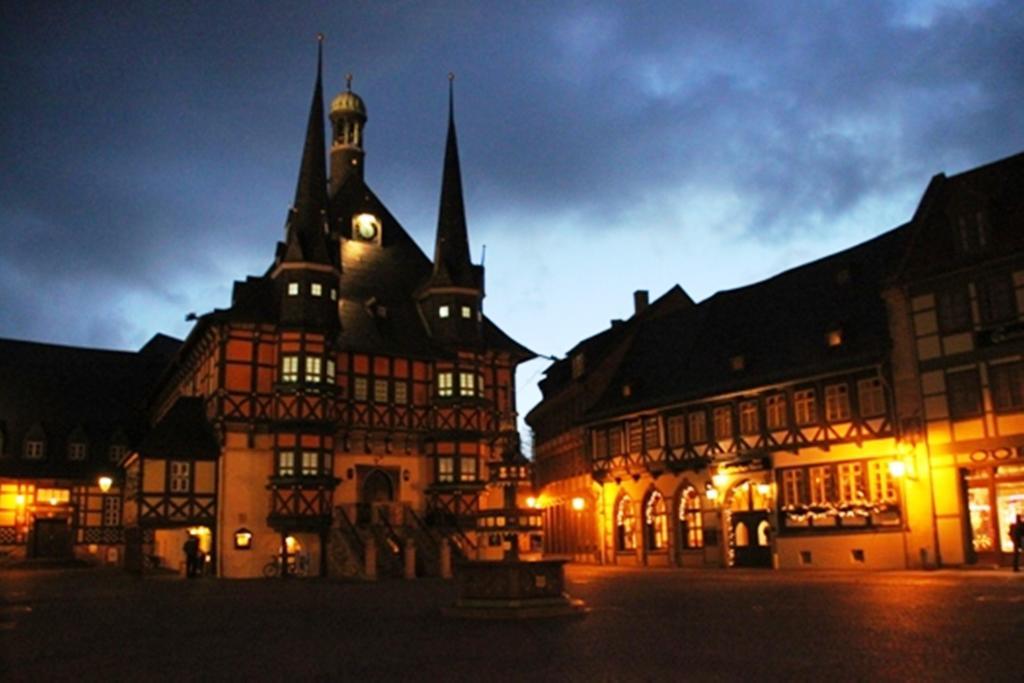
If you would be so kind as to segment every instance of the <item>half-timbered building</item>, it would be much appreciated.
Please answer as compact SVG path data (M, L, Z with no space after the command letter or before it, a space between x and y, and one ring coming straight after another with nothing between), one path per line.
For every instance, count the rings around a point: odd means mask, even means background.
M192 434L208 428L209 435L190 445L154 437L129 460L129 480L139 528L194 529L210 536L209 550L221 576L255 576L283 549L309 557L314 573L343 572L362 564L369 543L384 557L412 542L425 554L445 536L466 555L501 554L478 541L474 523L482 507L503 505L500 493L488 498L488 465L516 446L514 367L533 354L507 336L484 313L484 268L471 263L451 94L439 213L433 259L427 257L363 179L366 104L349 88L330 102L330 137L325 136L322 85L318 68L294 203L286 218L285 237L266 273L235 283L231 305L199 316L174 364L160 384L155 405L156 434L164 422L189 422ZM144 546L139 555L163 550ZM324 159L329 144L330 177Z
M548 370L541 386L545 398L526 419L532 425L548 551L629 564L816 567L903 567L968 562L965 543L971 525L986 529L975 546L982 549L996 534L995 507L1003 520L1020 509L1014 396L1021 390L1013 331L1021 318L1016 289L1024 280L1013 259L1019 250L1022 155L932 183L912 221L865 243L758 283L653 316L640 304L633 317L581 343ZM945 329L938 323L936 286L960 303L958 327ZM973 355L996 369L990 384Z

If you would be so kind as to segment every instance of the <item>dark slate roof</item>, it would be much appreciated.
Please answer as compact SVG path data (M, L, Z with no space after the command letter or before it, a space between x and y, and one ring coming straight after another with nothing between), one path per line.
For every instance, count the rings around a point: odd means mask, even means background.
M920 203L912 223L911 247L900 274L903 279L918 279L947 273L952 266L970 266L975 262L1024 249L1024 231L1020 227L1024 222L1024 152L949 177L940 173L933 178ZM976 222L980 213L986 225L988 248L967 256L958 249L960 220Z
M305 140L294 202L286 221L286 238L280 259L287 262L308 262L335 265L336 259L327 234L330 221L328 215L327 186L322 78L322 45L318 50L317 75L307 125Z
M215 460L219 455L220 449L219 442L212 426L208 421L202 399L198 397L180 397L159 422L142 438L137 448L141 456L198 460Z
M110 470L109 449L117 435L126 438L125 446L134 446L146 427L146 399L157 378L182 342L163 335L156 335L138 352L102 350L11 340L0 340L0 428L3 432L3 456L0 460L0 475L31 477L87 477ZM45 458L41 460L22 459L25 436L37 425L45 435ZM87 460L68 461L69 436L74 432L86 434Z
M886 309L880 294L884 282L891 277L903 257L908 229L904 225L862 244L747 287L718 293L695 306L641 322L631 345L608 388L589 411L592 418L681 401L694 400L824 373L884 362L890 345ZM841 328L844 342L838 347L829 347L825 340L827 331ZM744 356L744 370L732 370L731 358ZM630 397L622 396L624 384L630 385Z

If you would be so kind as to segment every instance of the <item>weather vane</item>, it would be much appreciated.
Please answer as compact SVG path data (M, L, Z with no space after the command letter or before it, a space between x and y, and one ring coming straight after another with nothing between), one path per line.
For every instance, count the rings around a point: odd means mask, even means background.
M353 78L353 76L350 72L346 76L346 86L348 91L351 91L351 86Z

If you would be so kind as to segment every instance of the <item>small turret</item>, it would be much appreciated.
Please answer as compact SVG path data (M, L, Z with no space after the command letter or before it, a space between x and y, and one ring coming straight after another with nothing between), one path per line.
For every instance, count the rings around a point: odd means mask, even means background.
M363 141L363 131L367 118L366 108L362 98L351 90L352 75L348 74L346 90L335 97L331 104L329 116L332 124L331 165L330 191L332 195L341 187L349 176L354 174L362 179L364 158Z

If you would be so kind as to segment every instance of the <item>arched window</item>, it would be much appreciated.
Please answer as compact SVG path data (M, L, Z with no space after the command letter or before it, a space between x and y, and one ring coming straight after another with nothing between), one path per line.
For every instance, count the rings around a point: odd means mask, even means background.
M692 486L688 486L680 493L679 509L679 525L681 546L685 548L704 548L703 527L702 502L699 492Z
M620 551L626 551L635 550L636 544L635 514L631 498L627 495L623 495L618 502L615 515L616 531L616 548Z
M655 490L648 496L644 511L644 524L646 548L650 550L662 550L666 548L668 539L667 522L667 513L665 501L661 493Z

